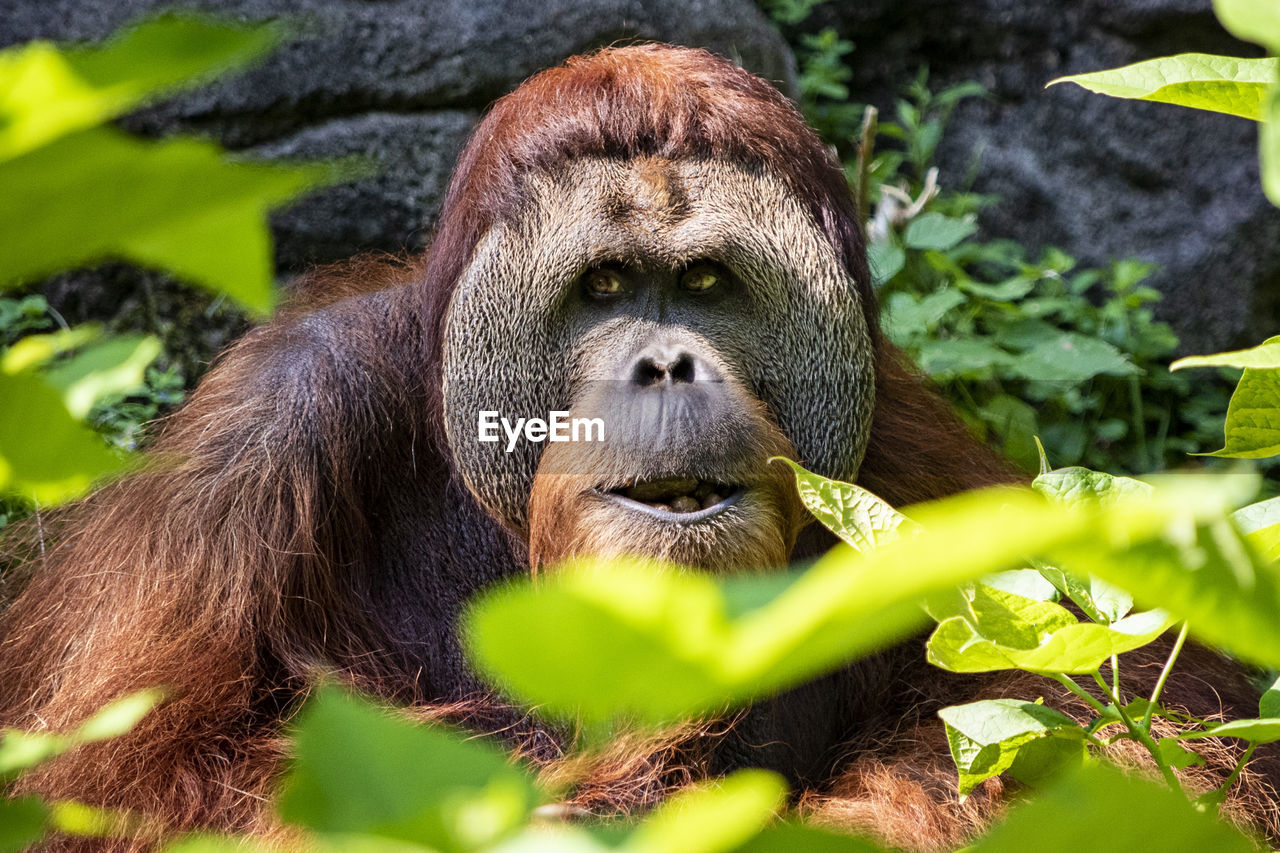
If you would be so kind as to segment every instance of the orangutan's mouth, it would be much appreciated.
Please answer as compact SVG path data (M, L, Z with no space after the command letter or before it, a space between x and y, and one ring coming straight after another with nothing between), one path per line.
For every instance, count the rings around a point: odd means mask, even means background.
M746 491L745 486L682 476L669 476L630 484L600 492L602 496L631 509L638 510L665 521L688 523L714 517L739 501Z

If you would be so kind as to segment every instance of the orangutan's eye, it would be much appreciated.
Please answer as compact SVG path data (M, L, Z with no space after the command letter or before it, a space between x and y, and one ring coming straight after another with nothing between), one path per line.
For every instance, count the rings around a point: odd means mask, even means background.
M616 272L608 269L598 268L586 273L583 278L584 288L589 295L598 296L607 296L616 295L622 292L624 288L622 279Z
M700 263L691 267L680 276L680 285L684 290L696 293L706 292L720 284L723 278L723 273L708 263Z

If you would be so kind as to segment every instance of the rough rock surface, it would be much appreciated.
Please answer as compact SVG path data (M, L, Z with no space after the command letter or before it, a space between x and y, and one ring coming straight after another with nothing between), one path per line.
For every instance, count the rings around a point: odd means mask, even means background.
M861 0L824 5L805 26L830 24L855 43L853 97L891 110L896 89L927 63L932 87L974 79L992 91L992 100L968 100L956 111L940 152L943 182L963 183L976 153L980 158L973 189L1000 195L1004 202L983 214L984 235L1014 238L1030 246L1058 245L1091 263L1132 255L1156 262L1161 271L1149 281L1166 294L1158 312L1176 326L1186 352L1204 352L1235 345L1250 345L1280 330L1280 212L1268 204L1259 188L1256 125L1246 120L1153 103L1115 100L1066 84L1044 90L1045 83L1058 76L1118 66L1183 51L1258 56L1260 48L1233 40L1217 23L1208 0Z

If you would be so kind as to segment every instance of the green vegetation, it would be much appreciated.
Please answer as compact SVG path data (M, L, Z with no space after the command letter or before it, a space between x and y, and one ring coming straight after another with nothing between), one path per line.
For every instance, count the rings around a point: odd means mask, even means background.
M583 751L628 728L654 728L739 706L839 667L932 624L930 661L955 673L1020 669L1079 695L1094 713L1080 721L1032 696L976 702L942 711L962 793L994 775L1016 779L1028 793L968 851L1078 850L1082 825L1107 849L1255 850L1256 842L1214 815L1237 775L1193 801L1174 772L1196 762L1195 741L1214 736L1241 741L1240 768L1260 745L1280 739L1280 686L1262 694L1257 718L1216 722L1189 718L1127 688L1120 655L1177 629L1165 676L1190 636L1263 668L1280 669L1280 499L1257 501L1260 478L1246 471L1137 480L1079 467L1050 468L1037 453L1041 470L1032 487L982 490L898 511L856 485L831 481L792 465L802 500L844 543L804 570L764 576L715 577L693 572L584 561L531 583L497 590L475 604L467 620L469 648L480 671L550 716L581 723ZM1191 441L1180 374L1153 379L1172 346L1167 329L1151 320L1138 269L1121 264L1106 272L1077 271L1057 252L1030 264L1016 246L971 241L979 196L955 192L930 196L930 163L948 109L966 90L929 96L922 83L878 134L898 147L850 164L855 186L876 202L873 233L891 333L968 406L969 418L1025 459L1034 434L1046 435L1055 462L1114 451L1119 469L1160 467ZM644 817L622 821L548 822L537 810L566 796L496 749L443 726L423 727L330 686L318 688L293 727L294 758L275 806L281 821L330 849L473 851L764 851L880 849L785 817L785 786L774 774L747 770L683 791ZM50 502L74 497L121 462L84 423L98 407L104 427L145 415L173 390L174 376L153 376L137 394L158 347L150 337L104 338L97 329L53 328L38 297L0 300L0 489ZM105 140L96 124L156 89L258 53L268 43L260 31L168 18L75 62L46 44L0 55L0 92L18 92L14 79L43 80L51 95L25 105L10 97L0 140L0 171L33 182L58 151L84 153ZM208 273L197 259L176 272L240 294L251 307L267 308L260 267L265 205L299 190L317 173L256 167L244 173L240 203L212 197L208 216L171 220L179 235L196 226L226 227L225 254L243 250L234 283ZM1215 456L1257 459L1280 454L1280 337L1249 350L1182 361L1177 367L1244 370L1227 410L1225 445ZM53 831L80 837L130 837L143 818L27 796L0 800L0 852L22 849ZM80 744L124 732L161 697L152 691L113 704L71 734L2 733L0 781L7 782ZM238 169L206 145L119 143L110 132L102 150L151 156L157 186L189 168ZM166 254L137 248L169 245L156 202L152 241L121 229L73 243L162 264ZM821 103L840 94L839 66L807 64L806 98L836 128L851 116ZM1101 749L1124 738L1144 748L1163 782L1125 775L1100 760ZM44 243L24 238L25 255L2 270L32 275L90 258L42 255ZM200 836L168 840L168 850L256 849L255 839ZM1249 19L1240 1L1218 5L1233 28L1274 23L1272 46L1280 41L1280 21L1268 7ZM62 210L58 222L32 223L33 233L49 234L95 218ZM1033 370L1045 342L1054 346L1056 376ZM21 198L0 201L0 221L26 227L10 210ZM1063 423L1083 421L1084 440L1064 438ZM800 15L811 3L779 0L773 8ZM88 192L57 197L65 205L97 197ZM1080 304L1094 286L1104 295L1097 306ZM176 57L155 47L185 45Z

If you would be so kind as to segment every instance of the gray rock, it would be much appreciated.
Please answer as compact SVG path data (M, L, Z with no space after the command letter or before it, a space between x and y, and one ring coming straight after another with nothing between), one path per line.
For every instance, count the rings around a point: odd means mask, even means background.
M984 236L1012 238L1033 247L1058 245L1091 264L1131 255L1155 262L1160 271L1149 281L1166 295L1158 311L1177 328L1187 353L1254 344L1280 328L1280 212L1266 202L1258 181L1256 126L1249 121L1165 105L1110 99L1070 85L1042 88L1052 78L1184 51L1259 56L1258 47L1234 41L1214 20L1210 0L961 0L867 0L856 4L832 4L818 13L855 43L853 98L870 101L891 114L894 94L919 65L928 65L934 90L950 83L974 79L994 93L990 101L967 101L956 111L940 152L941 181L956 186L970 173L975 152L980 156L974 190L1001 195L1004 201L981 216Z

